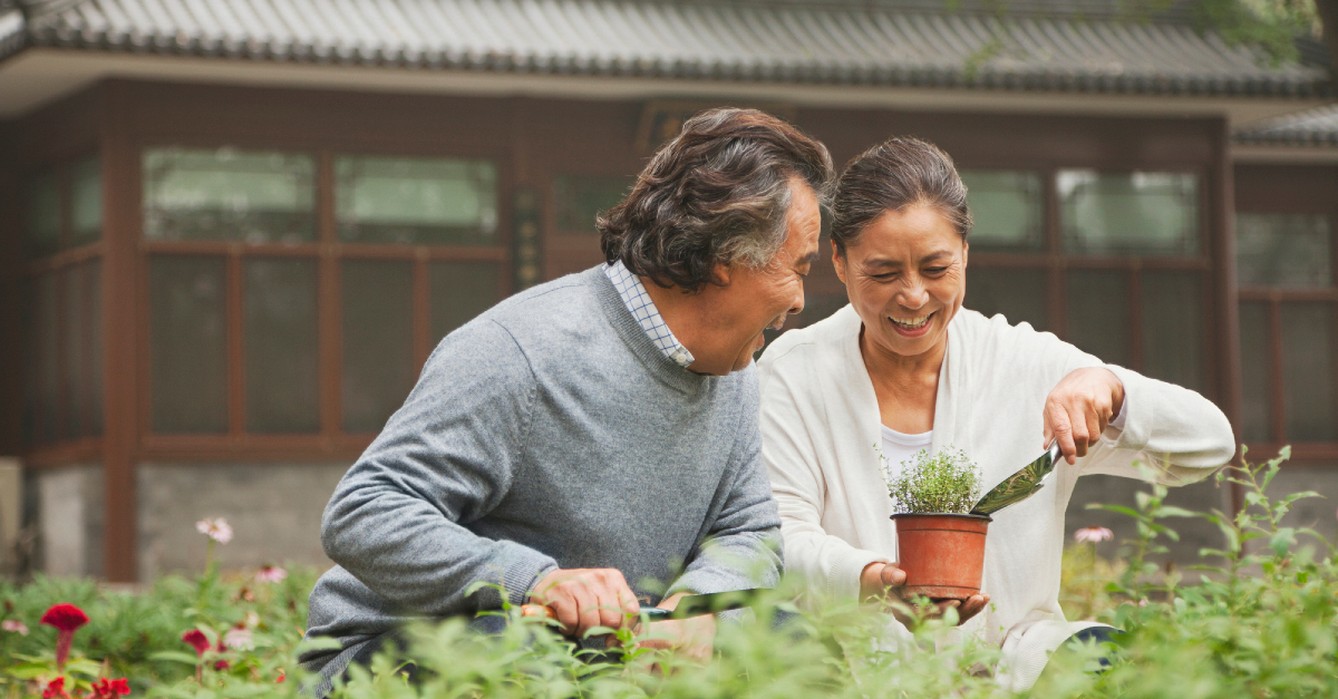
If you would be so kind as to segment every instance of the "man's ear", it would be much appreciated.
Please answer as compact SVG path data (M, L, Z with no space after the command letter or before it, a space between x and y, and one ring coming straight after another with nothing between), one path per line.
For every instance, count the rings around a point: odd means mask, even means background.
M727 287L731 283L732 275L732 267L727 264L718 262L713 265L710 280L712 284L723 287Z

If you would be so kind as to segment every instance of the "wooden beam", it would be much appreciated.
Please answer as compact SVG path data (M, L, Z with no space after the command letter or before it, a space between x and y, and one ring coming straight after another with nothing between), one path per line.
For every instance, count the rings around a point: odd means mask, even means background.
M132 582L138 579L136 456L138 433L138 374L137 347L138 329L139 269L137 242L139 235L140 170L138 150L125 131L127 107L121 86L112 84L102 91L101 154L104 256L102 281L104 354L104 501L103 577L114 582Z

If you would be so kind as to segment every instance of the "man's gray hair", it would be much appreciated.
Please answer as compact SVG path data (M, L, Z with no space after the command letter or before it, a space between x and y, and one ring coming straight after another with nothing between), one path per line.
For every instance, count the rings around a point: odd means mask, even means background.
M758 269L770 263L785 240L791 195L790 180L797 177L813 189L821 202L827 199L834 174L830 157L824 145L782 120L756 110L721 108L704 112L686 121L680 134L654 154L625 199L596 220L606 261L621 260L629 270L662 286L694 291L711 282L715 264L739 264Z

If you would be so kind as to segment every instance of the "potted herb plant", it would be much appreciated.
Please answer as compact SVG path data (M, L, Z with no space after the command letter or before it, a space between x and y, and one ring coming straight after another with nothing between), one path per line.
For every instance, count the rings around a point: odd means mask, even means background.
M961 450L947 449L931 454L923 448L897 472L887 472L887 486L897 514L891 515L897 530L899 567L908 575L903 592L908 596L923 595L933 600L965 599L979 592L981 585L986 533L991 519L988 515L970 514L980 495L980 473L976 465Z

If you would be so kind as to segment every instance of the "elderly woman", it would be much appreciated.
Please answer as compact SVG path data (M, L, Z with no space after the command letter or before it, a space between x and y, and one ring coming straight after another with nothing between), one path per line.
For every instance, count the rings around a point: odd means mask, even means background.
M1199 394L1104 362L1051 335L964 308L971 222L965 188L948 156L929 142L896 137L857 156L841 176L833 208L833 262L851 303L826 319L777 338L760 361L764 455L780 509L787 571L802 578L811 599L846 600L894 597L905 576L896 566L897 539L879 451L893 468L923 447L931 452L950 446L965 451L980 467L984 488L992 487L1057 441L1064 456L1048 486L1032 497L996 513L988 535L982 594L961 602L962 630L1002 646L1001 681L1019 690L1033 684L1051 652L1070 637L1097 624L1067 622L1058 602L1065 510L1078 477L1091 473L1138 477L1138 462L1155 468L1162 483L1180 484L1205 478L1234 455L1234 437L1224 413Z

